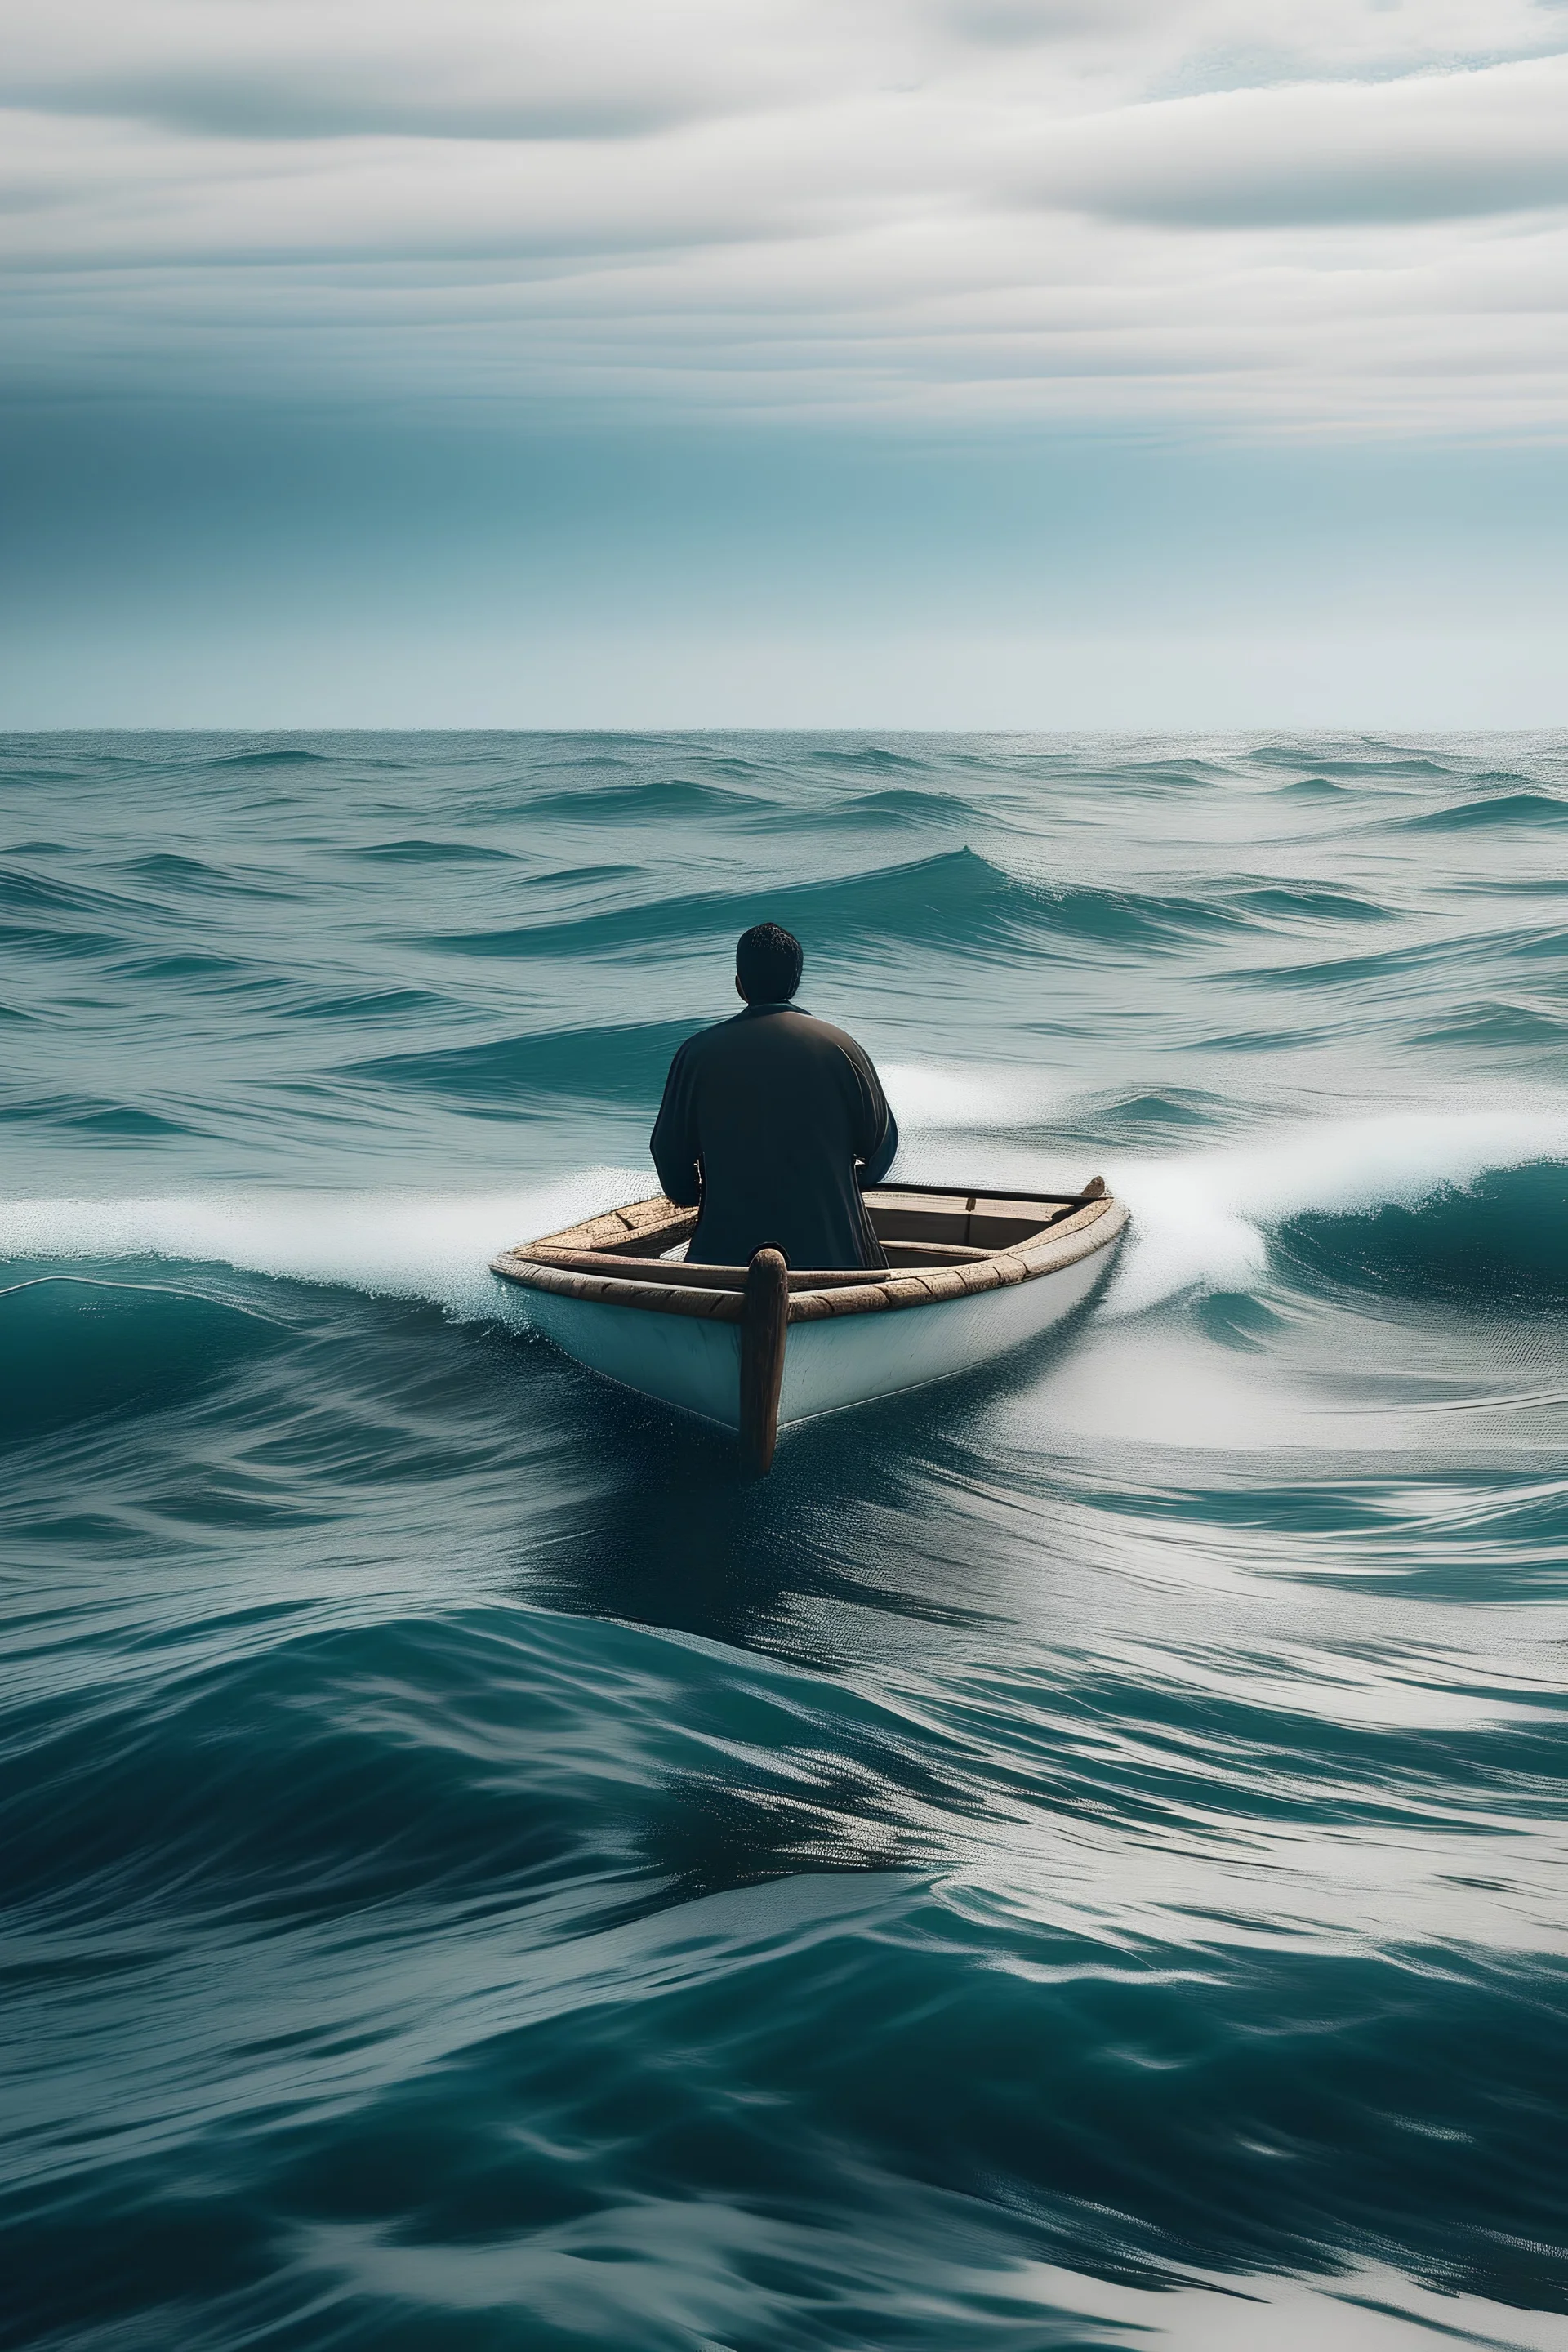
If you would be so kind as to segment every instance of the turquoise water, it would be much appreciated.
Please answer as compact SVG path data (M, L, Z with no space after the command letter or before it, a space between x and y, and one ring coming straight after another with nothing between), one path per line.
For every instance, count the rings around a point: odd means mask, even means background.
M1220 2347L1568 2343L1563 1633L1568 1632L1568 740L72 736L0 744L0 1427L3 1433L4 2176L9 2342L89 2347ZM645 1138L674 1044L729 1007L732 938L773 914L806 942L805 1003L860 1034L885 1070L911 1177L1049 1185L1104 1171L1136 1219L1110 1291L1082 1328L968 1380L787 1434L768 1483L742 1487L722 1444L591 1379L514 1325L485 1265L498 1245L652 1186Z

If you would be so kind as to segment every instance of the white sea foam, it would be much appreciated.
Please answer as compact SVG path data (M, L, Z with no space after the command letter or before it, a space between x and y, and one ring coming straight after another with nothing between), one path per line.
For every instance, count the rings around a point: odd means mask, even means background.
M963 1132L978 1135L1028 1130L1044 1125L1061 1104L1068 1090L1062 1083L1036 1068L981 1062L961 1070L937 1064L882 1065L880 1075L902 1133Z
M0 1201L0 1258L100 1260L148 1255L178 1262L216 1264L291 1281L346 1286L377 1296L430 1299L462 1319L494 1315L500 1287L487 1269L496 1251L526 1235L548 1231L653 1189L647 1173L600 1166L532 1192L434 1196L384 1193L274 1191L109 1200L76 1199Z
M497 1250L521 1236L550 1230L653 1189L647 1171L600 1166L528 1192L439 1194L268 1191L105 1200L84 1199L0 1201L0 1259L109 1259L149 1255L177 1262L218 1264L281 1279L351 1287L376 1296L429 1298L462 1319L495 1314L498 1290L487 1269ZM1266 1272L1268 1228L1304 1213L1371 1211L1384 1203L1414 1206L1446 1188L1466 1188L1487 1172L1568 1158L1568 1104L1547 1110L1409 1114L1300 1123L1244 1142L1157 1158L1100 1157L1112 1189L1132 1210L1132 1234L1104 1311L1125 1317L1186 1292L1251 1288ZM975 1117L962 1118L963 1075L940 1073L949 1087L911 1104L911 1130L986 1131Z
M1186 1291L1248 1288L1265 1273L1268 1229L1302 1213L1370 1211L1384 1204L1414 1206L1446 1188L1464 1189L1489 1171L1568 1158L1568 1099L1536 1097L1530 1107L1400 1112L1295 1122L1250 1139L1154 1157L1075 1151L1074 1163L1089 1159L1132 1211L1134 1226L1105 1311L1131 1315ZM1045 1150L1050 1124L1070 1100L1071 1087L1035 1070L981 1064L964 1071L936 1065L895 1066L883 1073L907 1141L917 1146L921 1136L1018 1136L993 1181L1042 1186L1079 1181L1059 1152ZM950 1150L921 1174L984 1176L984 1162L952 1172Z
M1383 1205L1415 1206L1446 1188L1463 1189L1485 1174L1543 1160L1568 1160L1568 1105L1549 1109L1392 1114L1375 1118L1326 1119L1293 1125L1246 1142L1166 1158L1108 1161L1108 1181L1133 1213L1132 1238L1106 1305L1110 1313L1132 1314L1187 1290L1247 1289L1264 1274L1268 1228L1303 1213L1370 1212Z

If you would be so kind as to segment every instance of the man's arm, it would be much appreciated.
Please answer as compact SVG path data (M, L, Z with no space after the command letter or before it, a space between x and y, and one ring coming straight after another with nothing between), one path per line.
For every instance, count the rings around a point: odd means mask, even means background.
M698 1206L701 1197L700 1157L691 1108L691 1091L686 1070L686 1047L679 1048L667 1076L662 1101L650 1139L651 1153L664 1194L679 1206Z
M885 1126L882 1140L863 1165L862 1182L865 1188L874 1187L886 1177L894 1160L899 1144L899 1134L894 1116L884 1097Z
M874 1186L887 1175L898 1150L899 1137L896 1121L870 1058L857 1044L848 1058L856 1079L859 1103L856 1155L861 1165L861 1186Z

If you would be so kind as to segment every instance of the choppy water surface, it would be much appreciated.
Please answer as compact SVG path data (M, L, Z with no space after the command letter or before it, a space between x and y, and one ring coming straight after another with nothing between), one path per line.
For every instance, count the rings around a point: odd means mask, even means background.
M12 738L0 766L0 1422L3 1425L5 2340L88 2347L956 2347L1568 2345L1563 1632L1568 1629L1568 741L425 738ZM789 1434L765 1486L741 1488L722 1444L588 1378L508 1322L485 1263L496 1246L652 1184L644 1140L673 1045L730 1005L730 945L764 914L806 941L805 1003L856 1030L885 1067L914 1177L1051 1183L1104 1171L1137 1217L1110 1294L1081 1329L972 1380Z

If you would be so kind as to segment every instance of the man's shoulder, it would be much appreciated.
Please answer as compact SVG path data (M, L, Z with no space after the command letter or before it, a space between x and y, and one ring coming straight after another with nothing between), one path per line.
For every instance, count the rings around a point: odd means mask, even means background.
M733 1017L693 1031L676 1049L670 1063L670 1078L689 1081L708 1066L717 1062L721 1063L733 1049L733 1034L739 1024Z
M865 1058L864 1050L849 1034L834 1024L812 1015L802 1016L815 1040L846 1052L858 1058Z
M792 1003L760 1013L751 1008L697 1032L678 1049L677 1059L693 1064L730 1055L778 1055L797 1058L816 1057L828 1059L842 1054L861 1066L869 1061L864 1050L847 1032Z
M743 1015L731 1017L693 1031L678 1048L674 1058L678 1062L700 1057L717 1047L721 1048L724 1042L740 1024Z
M804 1045L825 1056L840 1054L860 1067L870 1067L869 1055L855 1038L837 1024L791 1007L791 1024L794 1034L800 1037Z

